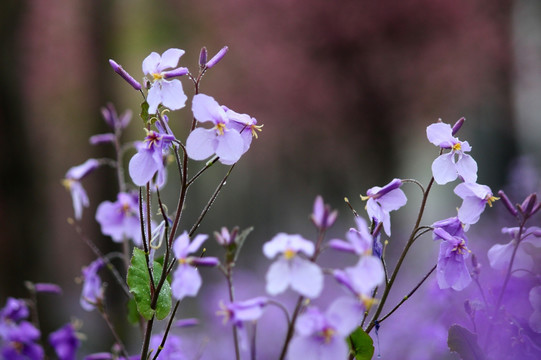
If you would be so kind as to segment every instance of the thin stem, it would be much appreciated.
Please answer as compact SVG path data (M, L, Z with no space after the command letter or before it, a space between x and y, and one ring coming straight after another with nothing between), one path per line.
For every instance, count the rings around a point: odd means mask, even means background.
M159 354L165 345L171 326L180 303L180 300L177 300L177 301L174 308L169 320L160 345L156 351L155 356L154 354L153 360L156 360Z
M366 333L370 333L382 311L390 291L399 272L402 264L410 248L413 244L416 238L415 235L420 224L425 209L428 196L431 188L434 182L434 177L432 177L424 193L416 222L412 231L409 239L405 246L405 247L400 256L396 266L387 285L386 286L383 294L375 313L366 330Z
M302 304L304 300L304 296L300 296L297 301L297 303L290 322L288 328L285 341L280 355L279 360L283 360L284 359L288 349L289 344L293 335L294 327L294 325L302 307Z
M122 354L127 360L129 357L129 355L123 343L110 320L107 313L102 307L98 306L99 311L110 330L117 344L119 345Z
M377 321L380 323L382 322L391 315L407 300L411 297L436 269L437 265L434 265L432 268L422 279L402 300L388 313L380 319Z
M147 327L146 327L144 339L141 354L141 360L147 360L148 354L148 350L150 342L150 337L151 337L154 319L154 314L151 319L147 322Z
M214 158L207 162L205 166L200 170L187 182L186 186L188 187L201 175L209 168L215 163L218 161L219 157L214 157Z
M232 273L232 269L231 264L228 264L226 270L226 277L228 285L229 299L232 304L235 300L234 289L233 284ZM240 353L237 328L235 324L232 324L233 337L234 343L235 352L235 356L237 360L240 360Z

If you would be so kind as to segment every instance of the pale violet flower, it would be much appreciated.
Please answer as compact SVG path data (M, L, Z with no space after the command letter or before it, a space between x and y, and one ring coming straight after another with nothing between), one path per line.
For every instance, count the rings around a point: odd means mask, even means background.
M529 301L534 311L529 318L529 325L532 330L537 334L541 334L541 286L535 286L530 290L529 295Z
M82 217L83 208L89 206L89 199L87 194L80 181L83 178L96 169L100 165L97 159L89 159L82 164L74 167L73 167L68 170L62 183L67 190L69 190L71 195L73 204L75 219L80 220Z
M471 151L471 147L467 141L462 142L453 136L453 129L449 124L438 122L428 126L426 131L428 140L433 144L443 149L450 149L451 151L441 155L435 159L432 165L432 172L436 183L442 185L454 180L460 175L464 181L474 183L477 179L477 164L473 158L465 152Z
M286 290L289 286L302 295L311 298L317 298L323 289L323 274L319 266L307 259L301 257L300 253L309 257L313 256L315 249L314 244L310 241L303 238L299 235L290 235L283 233L279 233L270 241L264 244L263 249L263 253L267 258L272 259L279 255L278 259L271 265L267 273L266 278L267 283L266 289L269 294L274 295L281 293Z
M436 272L438 284L441 289L453 288L455 290L459 291L468 286L471 281L470 273L466 265L465 260L470 256L470 251L467 247L467 239L458 218L451 218L449 222L444 221L433 224L433 240L441 240Z
M100 257L82 269L83 281L83 286L80 299L80 304L83 309L87 311L91 311L95 309L96 306L102 303L104 296L104 291L101 279L98 274L99 270L106 264L104 262Z
M149 106L148 113L155 114L160 104L172 110L177 110L183 108L187 99L181 83L179 79L167 80L173 77L188 74L187 68L178 68L167 71L164 70L168 69L175 68L180 58L184 54L184 50L173 48L165 51L161 56L157 53L153 52L145 58L142 64L142 69L144 74L148 75L149 79L152 83L148 92L147 101Z
M365 255L372 255L374 240L368 229L366 221L360 217L356 217L355 220L357 225L357 229L351 227L346 234L346 241L339 239L333 239L329 241L329 246L336 250L352 253L360 256Z
M361 195L362 201L367 200L366 210L371 220L374 220L378 223L383 223L384 230L389 236L391 235L390 218L390 212L398 209L406 204L407 199L404 193L400 188L403 182L399 179L393 179L391 182L383 187L373 187L368 190L366 196Z
M363 310L353 298L343 297L334 301L329 307L325 313L320 312L316 307L309 307L304 313L299 316L295 326L296 335L291 342L288 351L288 359L294 360L301 359L319 360L338 359L346 359L349 352L349 348L345 338L359 325L363 315Z
M122 242L125 238L130 239L138 246L142 244L142 239L138 195L134 193L128 193L120 192L117 196L117 201L113 202L109 201L102 202L98 207L96 213L96 219L101 226L101 230L104 235L111 236L114 242Z
M494 196L491 190L488 186L475 183L461 183L454 188L454 193L464 200L458 211L458 217L461 222L465 224L473 224L477 223L487 204L491 207L493 202L500 198Z
M204 160L215 154L219 157L219 161L224 164L229 165L236 163L245 151L245 141L239 132L233 128L230 120L224 109L218 104L214 98L204 94L198 94L193 97L192 107L193 115L198 122L212 122L214 126L210 129L202 128L196 128L191 132L186 141L186 150L189 157L194 160Z

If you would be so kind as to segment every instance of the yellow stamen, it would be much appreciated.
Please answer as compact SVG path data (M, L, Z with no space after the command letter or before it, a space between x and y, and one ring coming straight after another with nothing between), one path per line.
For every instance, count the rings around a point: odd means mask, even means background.
M288 249L285 252L284 250L284 255L285 259L289 260L293 258L296 254L296 252L294 250Z
M461 143L459 142L455 144L452 147L453 150L456 151L460 151L461 149Z
M225 124L220 122L215 127L216 130L219 136L224 135L224 130L226 129L226 125Z
M258 136L257 131L261 132L262 130L263 124L261 125L255 125L255 124L250 126L252 134L252 136L256 138L257 140Z
M371 196L366 196L360 195L361 200L363 201L367 201L370 197Z
M75 180L69 179L65 178L67 179L63 179L61 183L62 183L62 185L67 189L65 190L70 190L72 185L74 181Z
M363 304L367 312L369 311L372 306L378 303L378 300L369 296L363 294L359 294L359 299Z
M334 329L330 328L325 328L321 333L321 334L324 339L324 341L326 344L330 342L334 336L334 335L336 332Z
M491 196L487 196L487 198L486 199L489 206L490 207L492 207L493 202L498 200L500 199L499 197Z
M163 75L159 73L153 73L152 75L155 81L163 79Z

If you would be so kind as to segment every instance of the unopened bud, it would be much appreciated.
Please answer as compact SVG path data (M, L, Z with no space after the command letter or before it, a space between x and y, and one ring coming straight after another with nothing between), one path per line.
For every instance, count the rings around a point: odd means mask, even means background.
M206 47L202 47L201 52L200 50L199 63L200 68L204 68L206 63L207 63L207 55L208 53Z
M189 72L188 68L184 67L179 67L179 68L169 71L163 73L164 78L167 79L174 77L182 76L188 74Z
M518 212L515 206L514 207L510 200L504 192L503 190L499 190L498 194L500 197L502 201L502 202L510 213L514 216L516 217L518 214Z
M118 64L113 60L111 59L110 58L109 62L114 71L118 74L124 79L136 90L141 90L141 84L138 82Z
M107 133L103 134L100 134L94 135L89 138L89 141L91 145L95 145L105 143L114 143L115 139L115 135L111 133Z
M206 68L211 68L216 65L219 61L221 61L223 57L224 57L228 50L228 46L224 46L219 52L206 63Z
M465 122L465 118L463 117L461 117L454 125L452 129L452 135L454 136L460 129L464 123Z
M532 211L534 208L537 202L537 197L536 193L531 193L533 194L528 195L521 205L520 206L521 212L522 212L524 216L528 217L532 215Z

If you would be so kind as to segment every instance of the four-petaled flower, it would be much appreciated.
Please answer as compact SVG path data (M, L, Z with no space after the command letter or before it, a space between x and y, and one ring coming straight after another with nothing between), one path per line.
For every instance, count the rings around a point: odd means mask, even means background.
M479 219L487 204L491 207L493 202L500 198L494 196L491 190L488 186L475 183L461 183L455 187L454 191L459 197L463 199L463 202L458 211L458 217L463 224L475 224Z
M359 305L353 298L341 297L333 302L329 307L325 313L321 313L316 307L309 307L303 314L299 315L298 319L295 325L296 335L291 342L288 351L288 359L295 359L325 360L330 359L343 359L347 358L349 349L345 339L359 324L363 314L362 309Z
M429 141L442 149L450 149L451 151L441 155L435 159L432 165L432 172L435 180L438 184L442 185L454 180L460 175L464 181L474 183L477 179L477 164L471 156L465 153L471 151L471 147L467 141L462 142L453 136L453 130L449 124L438 122L427 127L427 136Z
M406 204L407 199L404 193L400 188L403 182L399 179L393 179L390 183L381 188L376 186L369 189L366 196L361 195L362 200L368 200L367 202L366 209L370 219L375 220L379 223L383 223L383 227L387 235L391 236L390 219L390 212L398 209Z
M142 240L139 207L139 200L137 194L131 193L124 193L122 192L117 195L117 202L103 201L98 207L96 213L96 219L101 226L102 233L112 237L113 241L118 242L122 242L125 238L130 239L137 245L140 245Z
M271 240L264 244L263 249L263 253L267 258L272 259L278 254L282 255L270 267L266 275L266 290L269 294L274 295L281 293L286 290L288 286L302 295L311 298L317 298L323 289L323 274L319 266L312 262L299 256L299 252L307 256L313 256L315 251L315 247L313 243L299 235L290 235L283 233L279 233Z
M164 70L176 67L180 58L184 53L184 50L173 48L165 51L161 56L157 53L153 52L145 58L142 64L143 73L147 75L152 82L152 84L148 92L147 101L149 106L148 113L155 114L160 104L172 110L177 110L183 108L187 99L183 89L182 83L178 79L168 80L167 79L178 76L187 75L188 69L182 67L167 71Z
M466 265L465 260L469 257L470 251L467 247L468 240L463 229L461 222L458 217L452 218L440 221L433 224L433 240L442 240L440 247L437 265L437 279L440 289L445 289L450 287L458 291L464 289L471 281L470 273Z
M201 128L197 128L191 132L186 141L186 150L189 157L194 160L203 160L215 154L219 157L219 161L226 165L230 165L237 162L245 151L245 141L239 132L231 126L229 117L224 109L212 97L202 94L198 94L193 97L192 109L195 119L200 122L212 122L215 126L209 129Z
M199 249L203 242L207 240L208 235L197 235L191 242L188 234L186 231L173 242L173 252L179 264L173 275L173 280L171 286L173 296L178 300L180 300L187 296L194 297L196 296L202 283L201 277L195 266L216 266L219 262L217 258L211 257L202 257L188 256Z

